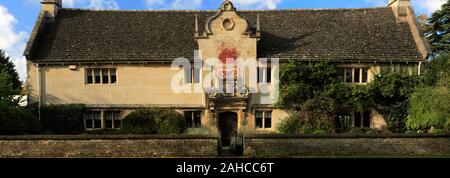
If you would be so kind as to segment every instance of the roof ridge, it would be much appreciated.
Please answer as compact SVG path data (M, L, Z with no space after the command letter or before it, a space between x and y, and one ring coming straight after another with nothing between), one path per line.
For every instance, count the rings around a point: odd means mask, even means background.
M353 11L362 10L363 10L386 9L390 7L368 7L366 8L295 8L279 9L275 9L253 10L238 10L238 12L281 12L288 11L286 12L293 11L323 11L330 10L334 11L341 10L355 10ZM72 8L62 8L62 10L78 11L82 11L103 12L217 12L217 10L175 10L157 9L153 10L151 9L137 10L133 10L111 9L94 9Z

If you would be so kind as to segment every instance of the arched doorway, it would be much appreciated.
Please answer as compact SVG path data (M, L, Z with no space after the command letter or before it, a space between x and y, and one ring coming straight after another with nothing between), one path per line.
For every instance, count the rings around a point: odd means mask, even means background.
M237 113L233 112L225 112L219 114L219 129L221 136L221 138L222 146L227 147L225 146L230 146L230 137L233 135L237 134L237 132L238 122L237 124L238 117Z

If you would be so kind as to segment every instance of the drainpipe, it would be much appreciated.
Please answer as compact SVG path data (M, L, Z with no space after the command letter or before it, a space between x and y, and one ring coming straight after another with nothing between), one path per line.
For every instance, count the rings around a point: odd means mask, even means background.
M420 77L421 73L421 68L422 62L419 62L418 69L418 74Z
M42 103L41 105L42 101L42 85L41 81L42 79L41 68L39 64L35 65L37 66L37 82L38 88L37 86L38 90L38 120L41 120L41 109Z

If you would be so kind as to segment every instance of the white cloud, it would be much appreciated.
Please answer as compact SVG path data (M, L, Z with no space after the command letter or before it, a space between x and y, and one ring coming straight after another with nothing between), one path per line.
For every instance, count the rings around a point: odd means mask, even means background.
M90 4L89 4L88 8L95 9L119 9L119 7L118 3L114 0L90 0Z
M278 4L282 2L282 0L233 0L230 2L234 3L237 8L242 9L276 9Z
M148 9L188 9L186 10L193 9L198 9L202 6L203 0L146 0L145 3Z
M423 9L429 13L431 13L437 10L441 9L442 4L443 4L447 1L445 0L412 0L413 5L418 6L418 7Z
M95 9L119 9L119 7L118 3L114 0L63 0L63 7L67 7L72 8L76 6L77 7Z
M63 0L63 6L66 7L74 7L75 3L75 0Z
M26 63L24 55L23 57L23 53L26 43L28 34L25 32L15 32L15 26L17 22L16 18L11 14L9 13L8 9L0 5L0 45L0 49L5 50L6 55L9 56L14 63L22 81L26 78Z
M171 6L172 9L196 9L200 8L202 4L202 0L193 0L189 1L185 0L176 0L172 2L170 6Z

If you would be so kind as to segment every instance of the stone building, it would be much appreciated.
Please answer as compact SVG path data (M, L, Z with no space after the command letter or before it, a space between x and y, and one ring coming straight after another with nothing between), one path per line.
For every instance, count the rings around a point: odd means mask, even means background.
M142 11L65 9L61 0L42 0L42 8L25 51L28 77L27 82L31 89L29 96L30 102L38 102L42 105L81 103L89 108L85 124L87 129L120 127L120 119L134 110L143 107L159 107L172 108L184 113L189 127L204 127L221 133L224 137L239 130L253 132L274 132L278 122L289 115L289 110L275 107L273 98L276 94L277 76L278 66L272 62L275 58L281 63L289 59L305 61L332 60L339 64L342 82L356 85L370 82L383 66L400 67L412 74L420 74L422 63L426 61L430 51L419 28L409 0L389 0L387 7L352 9L297 9L275 10L237 10L230 1L225 1L217 11L146 10ZM174 58L187 58L193 65L197 59L202 60L216 58L223 62L223 58L253 59L258 62L250 68L241 70L224 70L222 74L234 76L234 72L243 74L244 78L257 78L256 84L253 88L249 86L251 79L246 80L241 88L234 87L231 93L219 94L196 88L198 84L203 84L205 78L212 77L212 88L221 85L214 82L218 68L207 70L193 66L172 68ZM357 113L349 111L341 114L341 119L347 119L351 126L360 127L382 128L386 124L382 116L375 110L367 108L367 112ZM177 92L173 90L174 79L178 76L181 80L174 83L191 92ZM270 90L265 93L249 92L263 85ZM267 58L269 63L261 63L261 58ZM223 86L229 86L226 81Z

